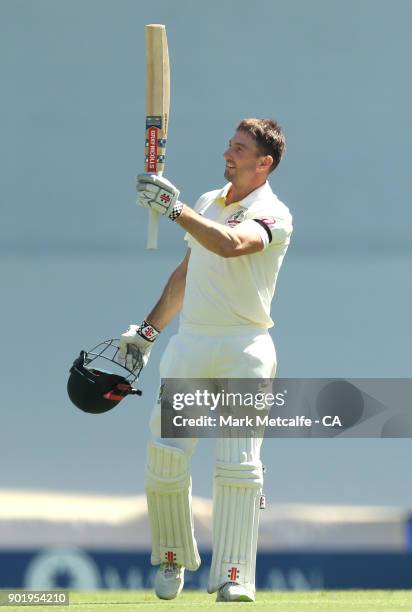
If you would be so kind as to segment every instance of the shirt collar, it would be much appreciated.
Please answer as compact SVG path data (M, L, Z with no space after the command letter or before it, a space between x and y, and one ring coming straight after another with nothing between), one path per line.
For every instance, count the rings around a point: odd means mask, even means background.
M254 203L258 200L264 199L270 195L274 195L268 181L265 182L265 183L253 191L244 198L236 203L240 206L247 209ZM225 185L217 196L216 201L223 206L225 205L225 200L229 190L231 186L230 182Z

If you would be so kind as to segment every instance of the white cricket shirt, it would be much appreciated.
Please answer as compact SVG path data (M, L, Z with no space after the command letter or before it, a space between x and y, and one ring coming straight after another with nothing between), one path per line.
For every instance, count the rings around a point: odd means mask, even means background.
M273 326L270 310L279 270L288 247L292 230L292 217L288 209L273 193L268 181L242 200L225 206L225 199L231 184L227 184L223 189L212 191L201 195L194 208L201 215L220 224L232 227L240 223L246 223L263 238L264 249L256 253L229 258L224 258L206 249L187 232L185 236L191 251L187 274L185 294L180 320L180 330L200 334L234 334L247 332L250 327L264 330Z

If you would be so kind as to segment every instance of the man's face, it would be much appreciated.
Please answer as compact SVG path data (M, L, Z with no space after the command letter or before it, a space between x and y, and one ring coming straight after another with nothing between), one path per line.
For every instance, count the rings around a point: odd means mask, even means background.
M241 130L238 130L229 142L229 146L224 153L224 158L226 162L224 177L234 185L245 184L256 179L257 175L261 174L261 162L264 157L260 155L256 145L254 137L248 133Z

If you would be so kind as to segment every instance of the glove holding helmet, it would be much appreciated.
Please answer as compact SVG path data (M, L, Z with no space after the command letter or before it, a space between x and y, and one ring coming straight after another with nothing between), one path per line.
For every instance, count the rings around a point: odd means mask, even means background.
M71 368L67 386L69 398L76 407L87 413L98 414L109 411L128 395L141 395L141 391L132 386L138 379L141 368L130 370L124 366L119 366L116 359L119 349L119 342L116 338L102 342L89 351L81 351L79 356L75 359ZM102 368L100 364L110 368L110 372ZM121 373L115 373L116 368Z
M144 320L140 326L131 324L126 332L120 336L119 345L119 351L117 355L117 361L123 366L132 371L146 366L149 358L152 347L154 342L160 334L160 330L156 329L153 325Z
M107 412L113 408L123 399L129 395L142 395L141 391L131 386L137 381L142 369L147 363L152 346L160 331L145 321L140 326L130 325L128 330L122 335L120 340L114 339L103 341L89 351L81 351L79 356L75 359L71 368L67 386L69 398L76 407L85 412L95 414ZM110 367L110 371L101 368L100 363ZM120 375L112 370L116 369L121 370Z

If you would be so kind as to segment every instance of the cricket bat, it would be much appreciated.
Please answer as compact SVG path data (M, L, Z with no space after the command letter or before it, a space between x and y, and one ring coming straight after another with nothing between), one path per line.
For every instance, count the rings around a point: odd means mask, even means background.
M157 24L150 24L145 26L146 61L146 129L145 152L145 172L154 173L162 175L164 169L168 127L170 100L170 69L166 30L165 25ZM147 249L156 249L158 238L158 213L150 210L149 215Z

